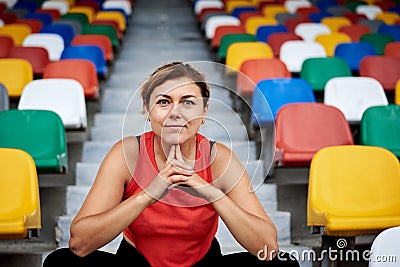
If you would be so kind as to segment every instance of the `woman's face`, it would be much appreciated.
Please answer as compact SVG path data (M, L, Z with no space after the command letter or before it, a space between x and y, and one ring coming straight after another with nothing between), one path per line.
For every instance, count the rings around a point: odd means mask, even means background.
M178 78L176 79L167 81L154 89L150 96L149 104L146 109L151 123L152 130L167 144L182 144L191 138L197 133L206 114L207 108L203 106L203 99L200 88L191 80L187 78Z

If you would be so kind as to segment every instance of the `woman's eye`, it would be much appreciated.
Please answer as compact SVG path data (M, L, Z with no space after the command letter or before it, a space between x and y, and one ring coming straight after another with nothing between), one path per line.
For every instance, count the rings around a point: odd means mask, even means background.
M195 102L191 100L185 100L184 102L183 100L183 105L187 107L189 107L195 105Z
M168 105L169 103L169 101L165 99L161 99L156 103L162 106Z

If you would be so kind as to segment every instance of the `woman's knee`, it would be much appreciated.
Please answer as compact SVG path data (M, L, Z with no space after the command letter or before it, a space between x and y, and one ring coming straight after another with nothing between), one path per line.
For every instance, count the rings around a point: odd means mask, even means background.
M73 258L78 257L68 248L62 248L55 250L48 254L43 263L43 267L63 266L67 266L74 263L76 260Z

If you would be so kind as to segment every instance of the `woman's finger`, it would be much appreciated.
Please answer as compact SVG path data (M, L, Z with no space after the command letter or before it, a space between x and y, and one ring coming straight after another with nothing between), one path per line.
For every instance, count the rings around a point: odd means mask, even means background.
M193 174L193 170L192 166L187 165L186 163L176 159L173 159L171 162L176 168L179 171L184 171L186 175L190 175Z

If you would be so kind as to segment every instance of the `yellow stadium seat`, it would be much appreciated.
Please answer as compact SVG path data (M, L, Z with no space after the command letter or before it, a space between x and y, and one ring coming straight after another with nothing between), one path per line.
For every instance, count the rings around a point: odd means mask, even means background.
M95 11L92 7L86 6L71 6L71 7L68 11L68 13L82 13L86 15L88 19L89 23L90 22L94 19L95 15Z
M31 29L28 25L20 24L7 24L2 27L0 27L0 34L10 36L14 40L14 44L17 46L21 46L25 37L31 34Z
M335 53L335 49L338 44L343 43L351 43L351 39L347 34L335 32L334 33L324 34L320 34L315 37L315 41L321 44L324 48L328 57L333 57Z
M323 148L316 153L311 162L309 177L307 212L307 225L315 228L324 227L323 235L332 236L352 237L363 235L376 234L387 228L400 225L400 174L399 161L395 155L386 149L374 146L349 145L345 146L336 146Z
M387 11L380 13L375 16L375 20L379 20L384 22L385 24L392 25L396 24L396 22L400 20L400 15L394 12L390 12Z
M246 33L252 34L255 35L257 31L257 28L262 25L277 25L278 23L275 18L259 17L251 17L246 20L245 27Z
M286 8L283 4L271 4L263 7L262 12L266 17L271 18L275 18L276 14L281 13L288 13L287 9Z
M30 155L22 150L6 148L0 148L0 238L2 240L14 240L28 238L35 236L38 237L41 226L40 207L38 180L35 163Z
M6 58L2 58L0 61L0 82L6 86L10 98L15 97L13 98L21 96L22 91L26 84L33 80L33 70L31 65L28 61L24 59Z
M230 75L235 73L239 70L241 65L245 60L252 59L257 59L262 58L269 59L274 57L271 47L267 44L263 42L237 42L232 44L228 47L226 59L226 74Z
M118 23L118 27L123 33L126 29L126 23L124 15L121 12L117 11L98 11L95 16L95 19L98 20L103 20L101 19L108 20L114 20Z
M231 14L233 10L237 7L254 7L254 4L248 1L242 0L233 0L235 1L229 0L231 1L226 1L225 6L225 11L230 14Z
M325 24L326 25L330 28L331 32L338 32L341 26L349 26L352 24L351 20L346 17L336 16L338 17L325 17L321 19L321 23Z

